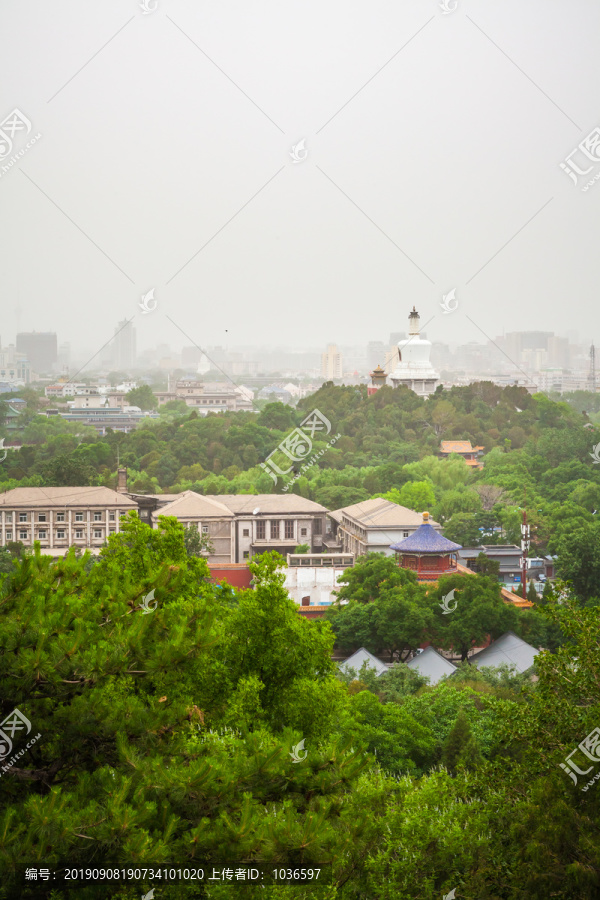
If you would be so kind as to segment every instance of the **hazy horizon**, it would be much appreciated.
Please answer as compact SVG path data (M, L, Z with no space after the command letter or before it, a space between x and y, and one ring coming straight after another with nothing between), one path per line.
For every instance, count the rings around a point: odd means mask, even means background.
M134 317L139 353L162 342L172 346L268 346L293 349L358 346L406 329L408 312L415 304L429 340L448 344L483 343L511 330L579 331L590 343L599 332L592 242L600 200L600 185L581 190L600 171L599 108L590 93L600 74L594 36L600 29L600 8L581 0L572 7L535 0L525 8L513 1L492 7L474 0L411 0L400 7L389 2L284 8L272 2L258 11L239 3L194 5L187 0L146 0L146 15L137 0L86 5L69 0L42 7L27 0L5 0L0 11L6 47L1 61L0 121L17 109L32 125L12 134L13 146L0 162L2 293L0 334L6 346L18 331L55 331L76 357L96 353L113 335L117 322ZM559 165L590 134L587 157L579 149L573 162L592 171L575 185ZM145 315L139 308L141 297L153 289L157 308ZM459 308L446 315L439 304L453 290ZM20 158L13 156L41 134Z

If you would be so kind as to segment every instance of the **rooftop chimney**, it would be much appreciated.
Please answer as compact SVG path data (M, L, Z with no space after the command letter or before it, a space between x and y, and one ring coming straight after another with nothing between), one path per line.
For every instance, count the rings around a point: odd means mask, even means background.
M127 467L119 467L118 470L117 492L122 493L127 493Z

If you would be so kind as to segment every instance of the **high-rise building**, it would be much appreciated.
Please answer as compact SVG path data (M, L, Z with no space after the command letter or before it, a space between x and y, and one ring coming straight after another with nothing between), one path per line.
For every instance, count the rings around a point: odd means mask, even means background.
M547 351L550 339L554 337L553 333L549 332L535 331L514 332L508 333L501 338L497 338L495 343L509 358L516 365L529 365L532 360L537 360L541 357L529 351Z
M71 360L71 346L70 342L64 342L59 345L58 352L58 357L57 361L60 368L64 371L68 371Z
M119 323L115 330L115 334L113 342L113 347L112 364L115 371L122 371L129 372L136 366L136 333L132 322L125 319Z
M203 356L202 350L198 347L194 346L187 346L182 348L181 357L181 365L184 370L194 371L200 362Z
M17 353L14 343L2 349L0 340L0 381L11 384L21 382L28 384L30 381L30 365L27 359L22 355Z
M568 368L570 365L570 357L569 342L567 338L553 336L548 339L548 365L551 367Z
M40 332L33 332L27 333L18 333L16 337L16 353L24 356L29 362L32 370L38 374L44 374L52 372L56 364L58 353L56 333Z
M322 354L321 367L321 376L328 380L339 379L343 378L343 364L342 355L336 344L329 344L327 350Z
M373 371L377 366L381 366L385 362L386 345L381 341L370 341L367 346L367 367L368 371Z

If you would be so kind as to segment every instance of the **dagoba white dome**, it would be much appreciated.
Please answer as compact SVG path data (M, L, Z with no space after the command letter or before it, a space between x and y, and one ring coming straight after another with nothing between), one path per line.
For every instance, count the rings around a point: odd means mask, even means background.
M420 317L414 306L409 317L408 339L398 341L398 361L396 367L389 377L394 387L405 385L421 396L428 396L434 392L439 381L439 374L435 371L430 362L431 342L420 337Z

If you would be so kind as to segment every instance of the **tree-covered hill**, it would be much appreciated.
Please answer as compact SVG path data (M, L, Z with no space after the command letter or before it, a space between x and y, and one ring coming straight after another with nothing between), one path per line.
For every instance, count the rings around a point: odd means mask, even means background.
M86 429L80 434L54 417L48 420L31 410L21 437L26 443L20 450L11 450L0 468L0 489L30 485L116 484L117 459L128 467L129 489L135 492L174 492L189 489L206 494L231 493L266 493L284 488L283 480L276 486L260 464L307 414L317 407L331 422L333 433L341 435L332 447L317 432L313 452L325 451L294 483L291 490L333 509L380 495L420 512L426 507L444 527L444 535L464 545L519 541L523 506L532 525L532 552L572 556L585 541L600 505L600 468L593 453L600 434L577 403L555 401L518 387L500 388L487 381L437 392L426 401L407 389L383 388L369 398L365 387L339 387L327 382L317 393L302 400L296 410L279 403L269 404L258 414L244 412L197 416L196 412L169 415L157 422L149 421L130 434L111 433L101 439ZM473 471L458 457L438 458L440 440L461 438L485 449L483 471ZM567 578L579 563L571 561L560 570ZM574 544L574 532L583 532Z

